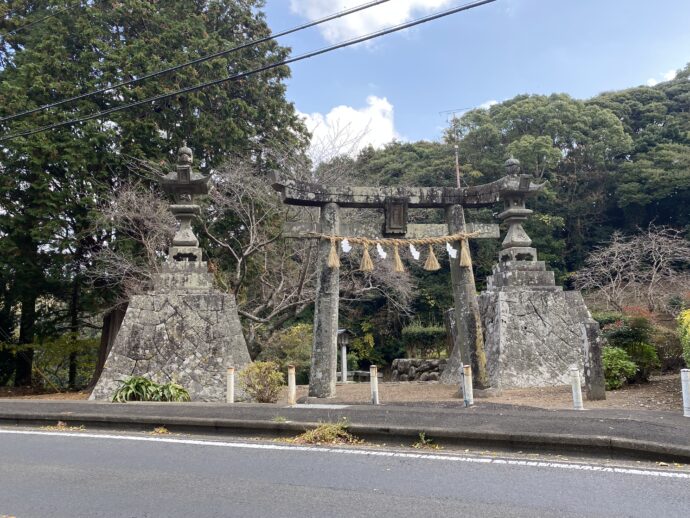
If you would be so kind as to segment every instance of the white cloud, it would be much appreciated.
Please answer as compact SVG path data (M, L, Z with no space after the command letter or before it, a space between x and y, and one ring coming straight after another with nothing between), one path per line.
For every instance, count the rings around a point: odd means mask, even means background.
M650 78L646 81L646 85L652 87L660 83L661 82L674 80L678 72L674 68L664 73L660 74L661 79L654 78Z
M394 127L394 107L387 99L371 95L367 98L365 107L358 108L342 105L334 107L325 115L317 112L309 114L300 113L312 135L310 153L312 160L316 163L328 160L339 155L347 155L354 156L362 149L369 145L380 148L399 137Z
M484 109L488 109L492 106L498 104L498 101L496 100L489 100L479 105L479 108Z
M675 69L673 69L663 74L663 77L664 81L670 81L676 78L677 72Z
M319 26L319 30L327 41L333 43L359 36L390 26L400 24L422 15L435 11L451 4L453 0L397 0L393 2L388 2L335 20ZM315 20L354 6L349 0L290 0L291 11L310 20Z

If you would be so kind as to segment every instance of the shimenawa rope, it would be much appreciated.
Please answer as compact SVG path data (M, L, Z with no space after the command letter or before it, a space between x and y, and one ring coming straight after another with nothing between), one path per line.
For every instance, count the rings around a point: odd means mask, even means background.
M318 238L330 241L330 248L327 265L331 268L340 268L340 261L337 246L338 242L346 241L350 244L358 244L363 246L363 252L360 269L367 272L373 271L374 266L369 251L369 246L385 245L393 248L394 272L404 272L404 267L399 254L399 247L410 245L428 245L428 255L423 268L429 271L435 271L441 268L433 249L433 245L443 244L455 241L460 241L460 266L468 268L472 266L468 243L468 239L479 235L479 232L467 233L462 232L451 235L434 237L406 239L390 238L377 238L373 239L361 237L340 236L320 234Z

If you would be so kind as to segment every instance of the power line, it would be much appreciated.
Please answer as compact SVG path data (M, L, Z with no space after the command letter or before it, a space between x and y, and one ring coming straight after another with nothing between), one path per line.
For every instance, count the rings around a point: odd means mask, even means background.
M81 2L75 2L75 3L66 7L56 11L38 20L27 23L4 34L0 35L4 39L30 27L38 24L42 22L58 15L62 13L70 10L78 6Z
M359 37L267 65L248 71L181 89L99 112L83 117L65 121L13 134L0 138L0 142L11 140L18 137L28 136L65 126L69 126L145 104L152 103L175 96L192 92L211 86L248 77L275 68L311 58L323 54L406 29L432 21L463 11L468 10L497 1L495 0L479 0L408 22L394 26Z
M376 0L332 14L320 19L297 26L290 29L242 44L238 46L211 54L161 70L157 71L132 79L56 102L47 104L15 114L0 118L0 122L8 121L73 102L118 89L144 80L149 79L216 58L256 45L309 28L382 4L391 0Z
M475 107L467 107L463 108L453 109L449 110L439 111L439 115L450 114L448 113L452 114L464 111L468 111L474 108Z

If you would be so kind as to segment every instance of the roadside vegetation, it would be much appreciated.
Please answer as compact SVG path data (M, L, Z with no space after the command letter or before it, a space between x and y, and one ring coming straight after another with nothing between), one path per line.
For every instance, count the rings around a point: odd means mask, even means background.
M420 432L418 440L412 444L412 448L417 449L426 449L439 450L444 449L440 445L435 442L435 440L427 436L425 432Z
M275 403L285 383L284 374L280 372L278 364L274 362L264 362L256 361L244 368L239 374L240 385L252 400L259 403Z
M348 445L363 444L364 441L351 434L348 430L348 424L345 420L335 423L323 423L314 429L308 430L289 441L295 444L326 445Z

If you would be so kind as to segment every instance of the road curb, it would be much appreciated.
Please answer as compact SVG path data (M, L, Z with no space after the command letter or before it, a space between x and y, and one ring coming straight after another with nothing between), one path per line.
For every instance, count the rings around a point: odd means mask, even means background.
M522 449L593 453L615 456L653 458L657 460L690 461L690 447L604 435L585 435L525 432L483 431L455 429L440 427L428 427L389 425L384 426L350 423L348 428L353 434L370 440L417 439L421 431L438 441L457 444L507 447L511 449ZM40 414L12 412L1 412L0 423L20 425L54 425L58 420L72 425L112 429L131 428L143 429L163 425L174 431L226 433L231 432L256 433L263 435L283 436L300 433L322 423L311 421L273 421L254 419L179 417L158 415L130 416L72 412L47 412Z

